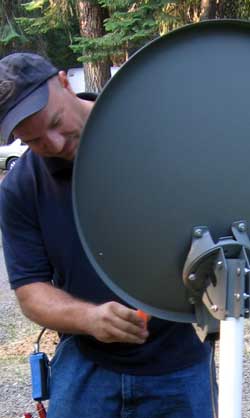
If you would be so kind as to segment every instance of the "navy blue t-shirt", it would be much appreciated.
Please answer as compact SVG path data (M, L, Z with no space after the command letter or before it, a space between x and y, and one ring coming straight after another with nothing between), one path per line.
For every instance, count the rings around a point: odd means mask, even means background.
M73 217L71 186L73 163L55 158L44 159L36 155L29 149L17 162L14 169L8 173L2 183L0 193L0 216L4 251L9 278L12 289L35 282L47 282L53 280L56 286L77 297L98 304L113 300L125 304L122 300L111 291L102 281L92 267L85 254L79 239ZM197 337L192 325L161 320L153 317L149 322L149 339L142 345L115 343L107 344L99 342L93 337L85 335L75 337L83 353L92 360L106 368L120 372L142 375L155 375L177 370L191 365L202 360L209 354L209 343L202 344Z

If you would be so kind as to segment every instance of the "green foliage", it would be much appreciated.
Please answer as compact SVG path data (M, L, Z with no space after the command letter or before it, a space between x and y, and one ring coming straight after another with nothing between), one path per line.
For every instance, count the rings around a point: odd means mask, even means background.
M18 48L35 48L38 42L46 47L44 52L56 63L61 67L66 67L74 64L76 59L83 62L92 62L101 61L108 57L114 59L121 57L121 61L125 59L133 52L155 37L166 33L170 30L187 23L199 20L201 0L137 0L94 0L109 12L109 16L104 22L105 33L103 37L95 38L81 37L78 7L78 0L0 0L0 54L4 53L9 48L14 50ZM250 15L250 0L237 0L238 18L249 19ZM230 4L230 0L217 0L217 8L226 3Z
M39 33L44 34L48 32L51 28L56 29L57 27L57 23L53 17L52 11L49 6L49 0L34 0L27 3L22 4L24 11L28 12L25 16L21 16L16 18L16 22L21 26L25 34L30 37L35 36Z
M60 69L66 69L76 66L76 57L72 50L69 47L69 37L67 33L63 30L58 29L56 30L52 30L46 34L46 52L48 56L55 66Z
M250 17L250 0L240 0L239 3L239 15L238 17L242 19L249 19Z
M14 40L21 39L21 35L17 33L17 31L9 24L4 24L0 29L0 43L4 45L5 46L14 41Z
M34 0L26 4L23 4L23 6L29 13L29 11L33 11L39 9L43 9L44 5L47 2L43 0Z
M19 0L16 1L12 0L2 0L0 4L0 57L9 53L11 49L15 50L24 45L27 41L27 40L23 32L17 23L16 23L14 18L17 13L18 15L20 8L20 4Z
M167 25L176 21L176 17L169 14L167 6L176 4L177 2L162 0L143 0L135 2L131 0L117 0L113 1L107 0L99 0L99 4L104 7L108 7L110 12L110 17L104 21L104 25L106 32L104 36L99 38L77 37L74 38L74 43L71 47L73 51L80 54L79 61L85 62L101 60L108 56L113 55L119 56L125 53L129 54L136 49L140 47L148 41L159 35L161 24Z
M77 19L75 7L75 0L34 0L22 4L22 12L15 20L17 24L21 27L26 37L33 43L38 37L45 46L45 50L41 52L48 56L58 68L67 68L76 64L76 58L73 52L69 47L72 37L79 33L79 23Z
M99 0L99 4L104 7L108 7L110 9L115 10L117 9L122 10L122 9L126 10L130 8L135 2L130 0L114 0L116 1L110 0Z
M23 4L25 11L29 12L29 16L20 17L15 20L22 26L24 32L28 35L37 35L37 33L45 34L51 30L62 29L68 29L71 24L70 18L74 18L72 11L71 5L72 1L67 2L66 11L63 6L63 2L61 2L61 7L56 1L48 0L31 0L33 1Z

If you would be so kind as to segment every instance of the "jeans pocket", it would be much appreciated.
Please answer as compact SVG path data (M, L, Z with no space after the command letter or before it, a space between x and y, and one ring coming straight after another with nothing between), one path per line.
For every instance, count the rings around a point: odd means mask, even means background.
M65 350L67 346L74 342L74 336L69 336L59 343L57 347L54 355L50 361L50 367L53 368L61 356L63 351Z

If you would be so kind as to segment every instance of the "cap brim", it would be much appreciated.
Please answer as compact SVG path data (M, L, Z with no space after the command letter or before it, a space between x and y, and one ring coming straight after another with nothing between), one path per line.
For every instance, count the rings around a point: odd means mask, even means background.
M26 118L39 111L45 107L48 104L49 90L47 81L44 83L33 92L30 94L17 105L9 111L7 115L4 119L1 124L1 133L3 138L7 142L12 132L17 125Z

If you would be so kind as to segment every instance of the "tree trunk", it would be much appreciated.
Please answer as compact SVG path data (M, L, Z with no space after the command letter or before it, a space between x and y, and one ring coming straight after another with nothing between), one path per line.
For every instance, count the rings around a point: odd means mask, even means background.
M200 20L216 19L216 5L217 1L215 0L201 0L201 7Z
M103 36L105 32L103 24L103 20L107 17L106 14L106 10L99 5L97 1L93 0L86 1L78 0L79 19L80 25L80 32L82 36L87 37L94 38ZM103 87L111 76L110 69L110 62L109 58L105 59L105 60L97 62L92 62L84 64L85 84L85 91L92 92L99 93Z

